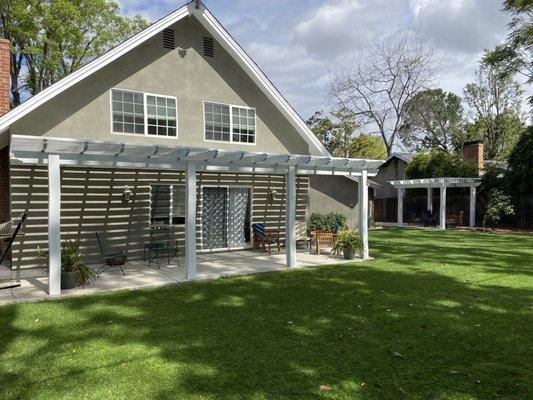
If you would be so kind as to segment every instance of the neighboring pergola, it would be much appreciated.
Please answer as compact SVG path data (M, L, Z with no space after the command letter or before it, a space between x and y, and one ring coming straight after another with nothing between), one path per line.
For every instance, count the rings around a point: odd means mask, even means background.
M48 215L49 261L49 294L60 294L61 254L60 225L61 191L60 165L95 167L176 170L185 171L186 204L185 235L186 279L194 279L196 275L196 171L268 174L284 174L286 178L286 266L293 267L296 263L295 217L296 213L296 175L336 175L358 177L359 221L359 231L364 247L363 258L368 258L368 176L375 176L382 161L321 156L261 153L188 147L128 144L108 141L94 141L49 137L18 135L12 135L10 144L11 160L20 163L34 165L47 165L48 169L49 206Z
M405 189L410 188L427 188L427 209L433 212L432 199L432 192L433 188L440 188L439 219L439 229L446 229L446 192L449 187L470 187L469 218L469 226L473 227L475 223L476 195L476 187L480 185L480 178L429 178L425 179L399 180L388 182L398 189L398 225L403 225L403 205Z

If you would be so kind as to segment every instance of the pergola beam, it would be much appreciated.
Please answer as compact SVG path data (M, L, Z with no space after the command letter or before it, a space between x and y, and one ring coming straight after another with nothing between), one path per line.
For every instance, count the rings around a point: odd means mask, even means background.
M286 263L287 267L294 267L296 264L296 239L295 230L296 208L296 190L295 167L288 167L288 172L286 175L286 230Z
M363 247L363 259L369 259L368 234L368 187L367 172L363 170L358 182L358 192L359 214L359 232L361 239Z
M475 226L476 216L476 187L470 187L469 217L469 224L470 228Z
M367 170L370 175L375 175L382 162L381 160L370 160L301 155L265 153L258 153L190 147L178 147L132 144L104 141L92 141L60 138L12 135L11 150L14 158L30 163L44 163L48 154L59 154L63 164L93 166L135 168L172 168L176 161L183 162L194 161L203 165L206 170L212 168L215 172L217 167L225 167L229 171L241 172L239 168L260 168L277 170L284 167L285 171L276 173L287 173L287 168L291 166L296 167L296 174L316 174L322 174L329 173L333 175L359 176L362 170Z
M60 226L61 192L60 157L57 155L48 155L48 192L49 196L48 207L48 258L49 280L49 295L59 295L61 292L61 249Z
M186 249L185 253L186 265L186 278L193 281L196 277L197 268L196 251L196 204L197 200L196 191L196 166L194 162L188 161L186 167L185 179L186 203L185 228L185 245Z
M443 229L442 230L446 229L446 189L447 189L445 185L440 186L440 194L439 215L439 229Z

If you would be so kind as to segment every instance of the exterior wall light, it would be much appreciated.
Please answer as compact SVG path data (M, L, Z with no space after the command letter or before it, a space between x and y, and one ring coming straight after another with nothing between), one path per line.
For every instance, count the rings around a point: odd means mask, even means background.
M271 204L276 200L278 193L275 189L269 188L268 191L268 203Z
M133 194L133 192L129 189L127 185L126 185L123 192L123 199L125 203L127 203L131 202L131 198Z

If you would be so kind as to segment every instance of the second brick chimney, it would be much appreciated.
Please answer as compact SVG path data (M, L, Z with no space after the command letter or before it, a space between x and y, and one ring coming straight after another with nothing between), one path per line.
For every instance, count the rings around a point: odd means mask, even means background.
M468 141L463 143L463 155L466 160L474 163L478 168L480 172L484 169L484 146L482 140L474 140L472 141Z
M10 111L10 62L11 58L10 41L4 39L0 39L0 117ZM0 223L7 221L10 217L10 173L9 150L9 145L5 145L0 151Z

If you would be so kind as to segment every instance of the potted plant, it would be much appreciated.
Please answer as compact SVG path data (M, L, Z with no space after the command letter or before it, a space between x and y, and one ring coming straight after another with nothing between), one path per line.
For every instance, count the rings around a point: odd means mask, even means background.
M79 286L84 286L91 282L90 281L96 277L96 273L83 262L81 253L79 243L71 239L63 240L61 247L61 289L70 289ZM48 259L48 251L40 254Z
M342 249L345 259L354 259L356 254L361 256L363 251L363 245L360 236L356 230L341 230L337 235L336 241L333 247L333 252L338 255Z

